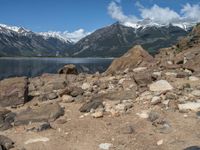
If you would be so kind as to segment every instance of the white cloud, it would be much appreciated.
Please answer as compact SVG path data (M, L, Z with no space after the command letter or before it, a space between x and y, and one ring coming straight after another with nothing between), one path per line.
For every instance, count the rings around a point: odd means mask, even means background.
M180 15L174 11L167 7L165 8L160 7L157 5L155 5L150 8L140 8L141 16L143 19L148 18L149 18L155 22L158 23L164 24L176 21L180 19Z
M38 34L45 36L47 38L51 37L58 38L66 42L69 41L73 42L77 42L81 39L90 34L91 34L91 32L87 32L83 29L79 29L73 32L66 31L62 32L58 31L54 31L42 32Z
M192 21L199 22L200 20L200 5L196 4L197 5L192 5L188 3L186 5L185 4L181 10L182 15L183 13L183 18L187 20Z
M92 33L91 32L87 32L83 29L78 29L80 30L77 30L73 32L69 32L67 31L63 32L63 35L67 38L71 40L72 42L76 42L88 35Z
M112 18L124 24L131 23L129 24L134 23L138 21L137 17L133 16L126 16L123 12L121 6L120 6L115 2L114 1L110 3L108 7L108 12Z
M198 4L192 5L188 3L184 5L180 11L181 12L175 12L177 11L171 9L168 7L161 7L155 4L151 7L145 7L139 2L141 1L136 1L135 6L137 6L138 10L139 10L140 14L138 17L134 15L129 16L124 14L123 10L122 12L122 7L118 4L120 3L116 3L116 0L110 3L108 7L108 11L111 17L116 20L120 22L125 25L128 24L128 25L131 24L131 25L139 21L141 21L145 19L150 19L155 23L163 24L176 23L181 23L185 22L190 23L195 23L200 22L200 4Z

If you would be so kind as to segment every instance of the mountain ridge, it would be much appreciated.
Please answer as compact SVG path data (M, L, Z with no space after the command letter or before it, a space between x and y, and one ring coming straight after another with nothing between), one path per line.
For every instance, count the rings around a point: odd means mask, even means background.
M58 34L62 32L46 32L50 34L48 34L33 32L32 31L22 27L10 26L0 24L0 56L46 56L79 57L118 57L123 55L129 49L135 45L140 44L152 54L156 53L160 48L167 47L171 46L177 42L179 38L187 35L191 29L189 26L182 28L172 24L165 25L156 25L147 19L145 24L144 21L142 26L135 28L127 26L122 25L121 23L117 22L109 26L98 29L92 33L86 36L77 42L72 42Z

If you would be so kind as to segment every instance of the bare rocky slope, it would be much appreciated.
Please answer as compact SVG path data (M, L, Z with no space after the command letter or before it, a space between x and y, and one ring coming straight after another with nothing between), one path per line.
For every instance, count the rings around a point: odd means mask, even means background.
M129 51L120 58L114 61L105 73L87 74L77 74L75 66L71 65L64 66L59 72L61 74L44 74L38 77L28 79L24 77L5 79L0 81L0 128L1 132L0 139L0 145L2 149L25 150L52 150L56 149L63 150L155 150L200 150L200 82L199 61L198 61L200 49L200 45L192 40L189 47L179 50L180 46L162 49L160 53L153 58L140 46L136 46ZM199 33L200 26L196 26L188 38ZM192 67L195 63L195 68Z

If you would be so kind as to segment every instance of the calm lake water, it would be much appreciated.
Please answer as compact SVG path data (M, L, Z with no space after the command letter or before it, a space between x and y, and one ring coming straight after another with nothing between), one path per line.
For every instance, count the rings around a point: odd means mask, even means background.
M7 77L24 76L32 77L40 75L44 73L57 73L57 70L67 64L75 64L77 67L79 72L81 72L94 73L98 71L101 72L105 71L111 63L113 59L111 58L0 58L0 79L7 78Z

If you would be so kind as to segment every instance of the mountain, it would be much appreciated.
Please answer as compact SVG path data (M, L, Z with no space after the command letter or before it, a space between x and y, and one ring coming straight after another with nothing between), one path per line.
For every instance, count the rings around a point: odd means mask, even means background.
M187 35L191 29L191 28L184 26L168 24L170 25L145 24L143 26L140 24L130 27L122 25L119 23L114 24L103 28L98 30L82 39L73 46L73 56L76 57L118 57L122 55L135 45L141 45L151 53L153 54L157 52L161 48L170 46L174 44L182 37Z
M72 46L71 42L66 40L64 41L59 39L55 37L48 37L38 34L26 29L21 27L9 26L0 24L0 56L63 56L63 55L67 56L66 49L68 49Z
M153 22L149 19L146 19L135 24L131 24L123 25L118 22L109 26L99 29L92 33L84 37L83 30L77 31L79 36L81 33L83 38L77 42L77 37L73 35L73 39L67 38L70 33L54 32L50 32L36 33L26 29L22 27L9 26L0 24L0 56L54 56L87 57L118 57L123 55L127 50L131 48L135 45L141 45L152 54L157 53L159 49L164 47L168 47L175 44L180 38L187 35L191 29L191 24L183 23L185 24L175 24L163 25L157 24Z

